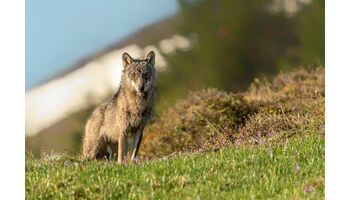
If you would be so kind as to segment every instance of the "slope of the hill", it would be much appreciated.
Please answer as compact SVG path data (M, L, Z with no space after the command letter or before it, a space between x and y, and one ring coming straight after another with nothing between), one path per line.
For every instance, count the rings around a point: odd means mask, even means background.
M66 157L56 160L26 158L26 199L168 199L183 199L187 198L195 199L324 199L324 156L325 152L324 145L324 138L316 133L297 132L299 136L284 142L271 144L266 143L255 147L249 146L232 147L214 151L193 155L180 154L171 159L143 162L126 166L120 166L114 162L100 161L92 161L83 163L73 158Z
M68 198L97 199L181 199L185 198L202 199L324 199L325 156L324 113L325 92L324 87L324 68L300 69L278 75L271 81L262 81L256 80L246 92L235 94L212 89L192 93L185 99L180 101L167 112L155 118L148 129L141 147L142 156L139 162L121 166L114 161L80 161L77 157L68 155L60 156L42 154L41 158L35 158L28 152L25 165L26 181L26 199Z

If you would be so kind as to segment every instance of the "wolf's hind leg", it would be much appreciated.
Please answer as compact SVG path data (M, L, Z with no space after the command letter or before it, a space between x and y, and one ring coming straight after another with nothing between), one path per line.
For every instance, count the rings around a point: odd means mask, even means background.
M118 143L114 142L110 142L112 143L107 144L107 148L108 156L110 160L115 160L117 157L118 147Z
M100 140L100 134L102 123L101 124L103 115L98 110L93 113L93 114L91 118L87 121L85 128L85 134L83 139L82 152L82 158L85 159L91 159L96 158L97 155L99 150Z
M84 138L84 140L82 152L82 158L85 159L92 159L96 158L99 149L98 145L99 143L98 138L91 138L91 137L85 140Z

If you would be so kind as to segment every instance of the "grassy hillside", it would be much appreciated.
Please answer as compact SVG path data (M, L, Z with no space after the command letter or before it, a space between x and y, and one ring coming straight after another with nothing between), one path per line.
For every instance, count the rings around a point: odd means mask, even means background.
M76 156L66 155L59 157L44 154L36 159L29 152L26 156L26 199L66 198L97 199L183 199L188 197L193 199L324 199L324 160L325 154L324 139L324 103L325 99L324 82L324 67L314 69L300 69L278 75L272 80L256 80L247 91L240 93L230 93L214 89L208 89L190 93L187 98L179 101L166 112L156 117L147 129L141 148L141 162L121 166L112 161L79 161Z
M26 163L26 199L46 199L50 198L59 199L72 199L76 198L89 199L184 199L189 197L192 199L322 199L324 195L324 137L314 133L298 132L299 136L279 144L271 144L265 143L256 147L248 146L232 147L195 154L179 154L170 159L164 159L123 166L118 165L114 162L102 161L91 161L82 163L77 159L66 157L56 160L35 159L27 158Z

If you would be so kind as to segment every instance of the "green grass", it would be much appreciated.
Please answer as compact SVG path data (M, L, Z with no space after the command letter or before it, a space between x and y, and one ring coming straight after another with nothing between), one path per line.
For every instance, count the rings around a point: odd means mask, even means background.
M324 169L325 141L324 136L316 134L308 134L303 132L283 142L272 142L256 146L248 145L235 146L198 153L177 155L167 160L157 160L122 166L118 165L114 162L100 161L90 161L82 163L74 158L66 157L56 160L39 159L27 156L25 168L26 178L26 199L78 199L200 199L239 199L324 199Z

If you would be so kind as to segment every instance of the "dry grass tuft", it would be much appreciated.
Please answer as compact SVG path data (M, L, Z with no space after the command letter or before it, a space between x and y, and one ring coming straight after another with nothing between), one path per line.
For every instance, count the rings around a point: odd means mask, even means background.
M262 81L256 79L246 92L235 94L214 89L206 89L190 93L186 99L178 101L174 106L153 121L153 123L147 128L140 154L146 155L150 158L158 157L170 154L174 152L194 150L205 150L209 148L219 148L223 146L235 144L238 145L242 143L259 144L267 140L275 138L282 140L287 138L285 134L287 132L295 134L299 133L303 130L312 130L317 133L324 134L324 101L325 97L324 82L324 68L321 67L313 69L305 69L301 68L288 73L282 73L276 76L274 80L270 81L265 79Z

